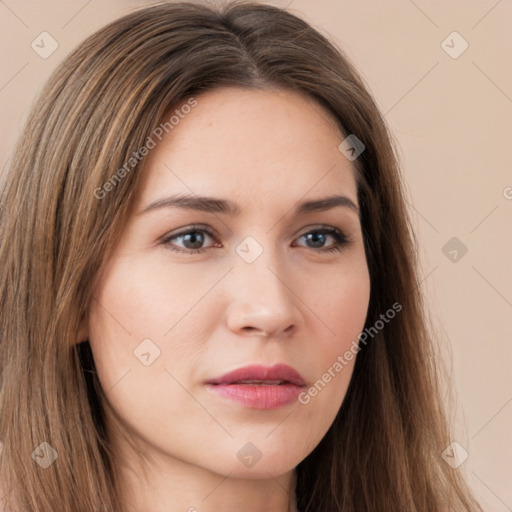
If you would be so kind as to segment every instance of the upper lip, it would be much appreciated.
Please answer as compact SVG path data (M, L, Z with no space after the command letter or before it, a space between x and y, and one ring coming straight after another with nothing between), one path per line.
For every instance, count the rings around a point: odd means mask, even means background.
M298 386L305 386L305 381L298 371L291 367L285 364L277 364L272 366L254 365L246 366L227 373L219 377L207 381L206 384L231 384L247 380L262 381L281 381L294 384Z

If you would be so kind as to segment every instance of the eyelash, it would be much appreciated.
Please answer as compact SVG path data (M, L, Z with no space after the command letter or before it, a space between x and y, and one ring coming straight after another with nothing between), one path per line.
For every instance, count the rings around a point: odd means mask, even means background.
M318 233L327 234L333 236L335 240L335 244L327 249L319 248L320 249L312 248L315 252L324 253L340 252L343 247L351 243L351 242L342 231L326 226L322 226L303 233L299 238L312 233ZM215 240L217 235L212 230L199 226L192 226L185 231L166 237L162 240L162 244L174 252L189 254L196 254L205 252L208 248L192 249L177 249L169 242L173 239L193 233L204 232L208 234L211 238Z

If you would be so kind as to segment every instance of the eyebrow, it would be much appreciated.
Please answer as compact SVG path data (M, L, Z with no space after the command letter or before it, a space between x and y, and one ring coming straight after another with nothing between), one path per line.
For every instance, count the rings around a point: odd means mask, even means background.
M179 194L159 199L153 202L140 211L138 216L148 212L164 208L170 208L175 207L190 210L195 210L209 213L224 214L234 216L240 215L242 212L241 208L235 203L229 200L204 196L190 195L181 195ZM359 207L349 198L342 195L333 195L323 198L305 201L301 202L294 207L294 216L303 215L308 213L325 211L337 207L345 207L351 209L359 215Z

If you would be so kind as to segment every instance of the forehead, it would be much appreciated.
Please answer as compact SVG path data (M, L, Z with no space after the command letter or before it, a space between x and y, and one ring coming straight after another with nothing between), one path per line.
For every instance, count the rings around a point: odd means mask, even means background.
M356 185L352 163L337 149L343 137L332 115L310 98L287 90L253 90L234 88L224 88L197 95L195 108L180 111L179 105L167 117L177 110L180 115L174 117L175 123L168 133L164 134L147 156L139 201L143 203L160 195L179 193L240 198L249 203L261 205L293 198L297 200L308 194L316 196L337 193L348 195L356 202Z

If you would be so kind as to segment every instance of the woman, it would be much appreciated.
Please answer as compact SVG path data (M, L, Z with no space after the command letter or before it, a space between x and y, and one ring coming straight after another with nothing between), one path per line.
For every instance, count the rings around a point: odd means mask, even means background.
M53 73L34 108L17 146L1 199L1 349L0 438L4 444L1 479L6 510L46 511L276 511L481 511L460 475L440 458L451 439L439 395L433 346L426 328L416 268L416 255L394 150L382 116L355 70L340 51L298 17L272 6L236 2L220 8L181 2L148 7L117 20L85 40Z

